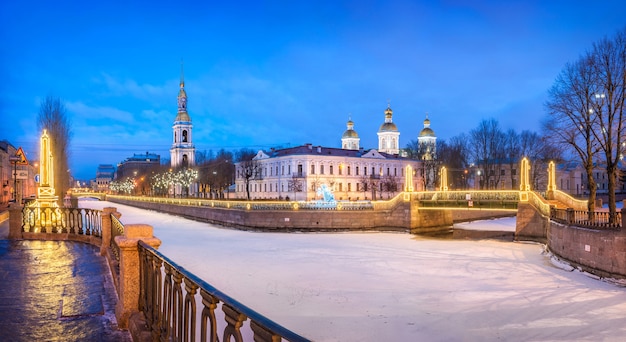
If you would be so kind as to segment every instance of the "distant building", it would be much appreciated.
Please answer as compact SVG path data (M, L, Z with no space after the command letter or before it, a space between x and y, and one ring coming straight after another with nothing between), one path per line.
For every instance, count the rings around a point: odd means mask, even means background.
M418 172L420 161L412 160L399 155L399 130L392 120L393 110L388 106L385 112L385 120L378 132L379 149L366 150L360 146L360 137L354 129L354 123L350 118L341 139L341 148L314 146L310 144L289 148L267 151L259 150L252 163L258 168L258 173L247 181L245 175L245 169L251 167L250 163L242 162L236 164L235 188L236 198L247 199L246 182L248 183L251 199L270 199L313 200L320 197L316 192L323 185L331 189L337 200L358 200L387 199L404 190L406 166L411 166L413 171L411 176L416 190L421 190Z
M115 177L116 180L120 180L128 178L135 178L135 177L147 174L150 169L160 166L160 155L152 153L147 152L144 154L135 154L117 165L117 171Z
M101 192L105 192L109 191L109 187L110 183L115 177L115 167L110 164L100 164L97 169L95 181L92 188L95 191Z
M251 199L270 199L313 200L319 198L317 191L324 184L332 190L337 200L356 200L389 199L404 190L406 166L410 165L413 170L417 170L419 161L412 160L372 149L368 151L323 147L306 144L298 147L267 151L259 151L252 161L257 164L259 173L248 182ZM246 182L244 175L246 163L236 164L236 198L247 199ZM413 184L419 184L414 171Z
M19 149L4 139L0 144L0 207L5 206L15 197L16 201L35 196L37 191L35 180L35 176L38 172L37 166L36 162L26 160L26 164L15 164L11 162L10 158L15 157Z

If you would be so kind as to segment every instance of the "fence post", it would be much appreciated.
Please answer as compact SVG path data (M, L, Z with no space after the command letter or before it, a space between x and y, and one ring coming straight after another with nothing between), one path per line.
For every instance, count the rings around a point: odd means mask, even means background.
M9 207L9 230L8 239L22 239L22 234L23 212L23 207L16 203L11 203Z
M101 215L102 241L100 251L100 255L106 255L107 250L110 246L112 233L111 230L112 228L111 215L117 211L115 207L104 207Z
M146 224L124 224L124 236L115 236L115 241L120 249L120 268L119 291L119 300L116 307L116 317L120 328L127 329L130 315L139 311L140 273L140 263L138 251L138 242L140 240L154 248L158 248L162 242L159 239L153 236L153 227Z
M573 225L575 221L575 216L574 209L572 208L568 208L566 209L567 217L567 224L569 225Z

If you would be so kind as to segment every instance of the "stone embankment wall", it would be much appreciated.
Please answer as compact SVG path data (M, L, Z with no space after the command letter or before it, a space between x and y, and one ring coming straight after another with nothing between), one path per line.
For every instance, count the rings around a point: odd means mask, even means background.
M624 219L625 212L622 212L622 228L618 230L597 230L565 225L555 222L550 223L548 235L548 249L557 256L570 262L588 272L604 277L609 277L626 278L626 231Z
M342 210L249 210L181 205L129 200L112 196L106 199L113 202L182 216L197 220L248 230L273 231L360 231L364 230L391 231L404 231L418 234L449 230L453 223L453 219L459 221L466 221L478 219L486 219L504 216L512 216L513 212L487 210L475 211L464 211L420 209L418 201L398 201L396 205L389 209L356 211Z
M567 225L556 222L543 215L530 204L520 203L518 209L516 231L515 236L516 240L531 240L546 243L548 250L556 256L588 272L602 277L619 278L626 278L626 210L622 210L622 227L618 229L591 229Z
M388 230L409 231L411 216L408 203L400 202L393 208L388 210L366 211L318 210L248 210L217 208L135 201L117 198L107 198L112 202L178 215L192 219L243 229L249 229L265 231L333 231Z

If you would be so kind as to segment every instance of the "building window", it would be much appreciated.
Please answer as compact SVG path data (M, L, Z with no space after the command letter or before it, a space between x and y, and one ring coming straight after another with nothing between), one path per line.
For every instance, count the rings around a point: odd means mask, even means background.
M390 168L387 168L387 174L389 177L390 173Z
M501 176L505 176L505 170L503 169L501 169Z
M320 167L320 174L322 174L323 176L324 172L324 166L323 163Z
M188 135L187 130L183 130L182 133L182 142L188 142Z
M367 167L364 167L364 175L367 176Z
M281 168L281 175L284 175L284 165L282 165Z
M347 169L347 175L350 175L351 174L350 170L350 166L348 166Z
M351 183L348 183L348 192L352 191L351 190Z
M288 165L288 175L291 175L291 165Z
M360 191L360 183L356 183L356 190L357 192Z
M315 174L315 166L313 163L311 166L311 174Z
M340 163L339 168L339 175L342 175L342 166Z
M298 176L301 177L303 176L303 166L300 164L298 164Z
M329 170L331 175L333 175L333 165L331 165L329 166L330 170Z
M355 175L357 175L358 177L359 173L359 168L358 165L355 169Z
M341 193L342 189L342 183L339 183L339 190Z

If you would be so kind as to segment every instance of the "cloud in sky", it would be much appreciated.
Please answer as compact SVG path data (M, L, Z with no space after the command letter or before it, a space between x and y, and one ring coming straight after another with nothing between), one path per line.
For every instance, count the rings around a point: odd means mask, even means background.
M196 148L201 151L226 147L263 147L309 143L337 148L350 115L364 147L377 147L376 133L384 118L384 110L390 100L402 147L417 136L427 111L437 136L445 140L474 128L481 119L496 118L504 128L539 130L547 91L562 67L588 49L592 43L624 27L625 2L609 0L596 7L582 1L558 2L511 2L489 1L477 3L450 2L434 3L403 1L375 2L363 1L178 3L106 2L95 3L3 2L0 6L0 76L0 112L7 125L0 125L0 137L35 154L38 135L34 126L40 99L50 94L64 100L75 123L74 150L79 151L95 146L108 153L91 153L72 158L79 178L93 178L97 164L118 162L135 153L158 152L168 159L180 72L180 61L184 58L185 80Z

